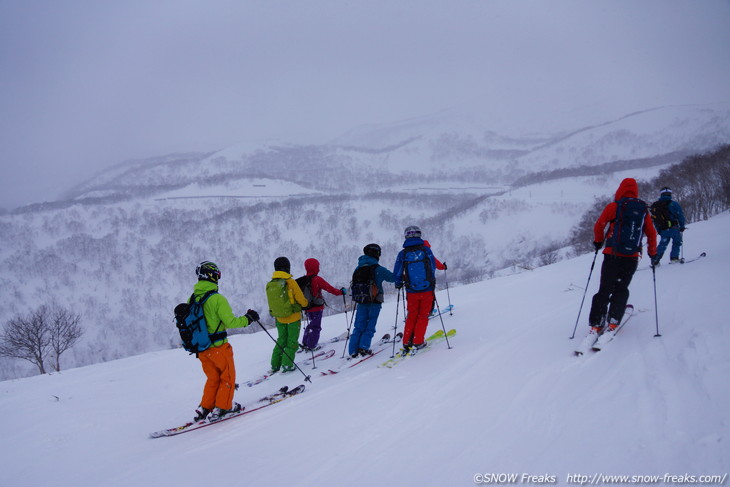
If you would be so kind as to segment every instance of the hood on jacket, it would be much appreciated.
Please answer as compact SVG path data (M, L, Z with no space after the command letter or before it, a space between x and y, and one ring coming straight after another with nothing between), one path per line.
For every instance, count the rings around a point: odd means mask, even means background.
M310 259L305 260L304 264L305 270L307 276L314 276L318 274L320 270L320 264L318 260L313 258L308 258Z
M363 255L359 257L358 262L358 267L362 267L371 265L380 263L379 262L378 260L373 257L365 255Z
M272 278L273 279L290 279L294 276L286 272L277 270L273 273Z
M218 285L209 281L203 280L199 280L194 286L194 293L196 296L201 296L210 291L218 291Z
M415 246L424 245L425 243L423 239L414 237L412 237L406 239L403 244L403 248L405 248Z
M625 178L620 184L616 192L615 197L615 201L625 197L638 198L639 191L638 190L638 185L635 179L631 178Z

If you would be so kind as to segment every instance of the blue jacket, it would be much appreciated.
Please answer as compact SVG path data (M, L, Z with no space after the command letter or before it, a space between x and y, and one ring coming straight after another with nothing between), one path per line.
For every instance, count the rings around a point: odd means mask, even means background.
M376 285L378 289L378 302L382 304L384 291L382 285L383 281L391 282L395 282L396 278L388 269L380 265L376 268L375 277ZM379 261L373 257L365 255L361 255L358 260L358 268L361 267L379 264Z
M678 222L679 230L682 231L685 229L685 217L682 209L678 202L674 201L670 195L663 195L659 197L659 201L671 200L667 208L673 222Z
M430 248L424 244L424 241L420 238L411 237L405 240L403 244L403 249L399 253L396 260L393 273L398 280L397 284L403 283L405 270L403 264L404 256L409 247L423 246L425 252L429 259L431 268L431 275L435 276L436 265L435 262L435 258ZM436 288L433 284L429 288L420 292L432 291ZM410 292L407 288L406 290Z

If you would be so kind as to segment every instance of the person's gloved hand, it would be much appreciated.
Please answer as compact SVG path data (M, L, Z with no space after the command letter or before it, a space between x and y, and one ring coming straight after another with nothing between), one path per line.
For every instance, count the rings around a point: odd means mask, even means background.
M600 242L594 241L593 244L595 248L596 252L600 250L603 246L603 242Z
M444 270L448 270L446 269L448 268L446 263L444 261L443 264Z
M260 317L258 313L254 310L249 308L245 315L249 322L250 323L258 321Z
M343 287L339 290L341 291L343 296L346 296L347 294L347 289Z
M397 281L399 282L394 283L396 289L400 290L403 286L403 282L401 281Z

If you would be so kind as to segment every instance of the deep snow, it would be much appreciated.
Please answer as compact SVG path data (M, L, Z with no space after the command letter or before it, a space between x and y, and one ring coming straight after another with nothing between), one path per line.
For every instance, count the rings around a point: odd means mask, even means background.
M706 250L709 257L686 265L663 265L656 273L661 338L656 338L652 273L643 261L632 282L630 300L638 311L615 341L602 352L576 359L571 352L585 332L590 296L597 288L601 257L597 261L575 340L570 340L593 253L528 272L450 289L455 314L444 317L444 326L459 329L449 351L445 344L390 369L378 368L390 351L334 377L314 377L304 394L239 419L172 438L149 439L147 433L187 421L199 400L204 378L198 361L181 350L168 350L42 376L0 383L0 432L4 446L0 461L0 484L9 486L252 485L454 486L474 484L475 474L534 474L565 485L569 474L678 475L726 475L730 461L730 393L728 389L730 333L727 323L730 215L726 212L708 221L691 225L685 234L687 258ZM273 343L266 334L232 336L239 383L266 371ZM302 376L295 372L237 392L236 400L247 404L285 384L301 384ZM343 314L324 319L323 339L342 333L347 323ZM382 311L377 336L393 328L396 300L390 300ZM443 289L437 296L442 307L449 301ZM441 325L432 319L429 334Z

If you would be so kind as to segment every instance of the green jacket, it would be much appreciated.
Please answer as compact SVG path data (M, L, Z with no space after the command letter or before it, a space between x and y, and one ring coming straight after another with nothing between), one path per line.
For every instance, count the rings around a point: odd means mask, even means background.
M225 297L218 293L210 296L204 305L203 310L206 319L208 331L211 334L233 328L240 328L248 326L250 324L248 320L245 316L235 317L228 301ZM194 294L196 302L200 300L205 293L212 290L218 291L218 286L210 281L200 280L194 287ZM228 342L227 338L213 342L213 347L218 347Z

